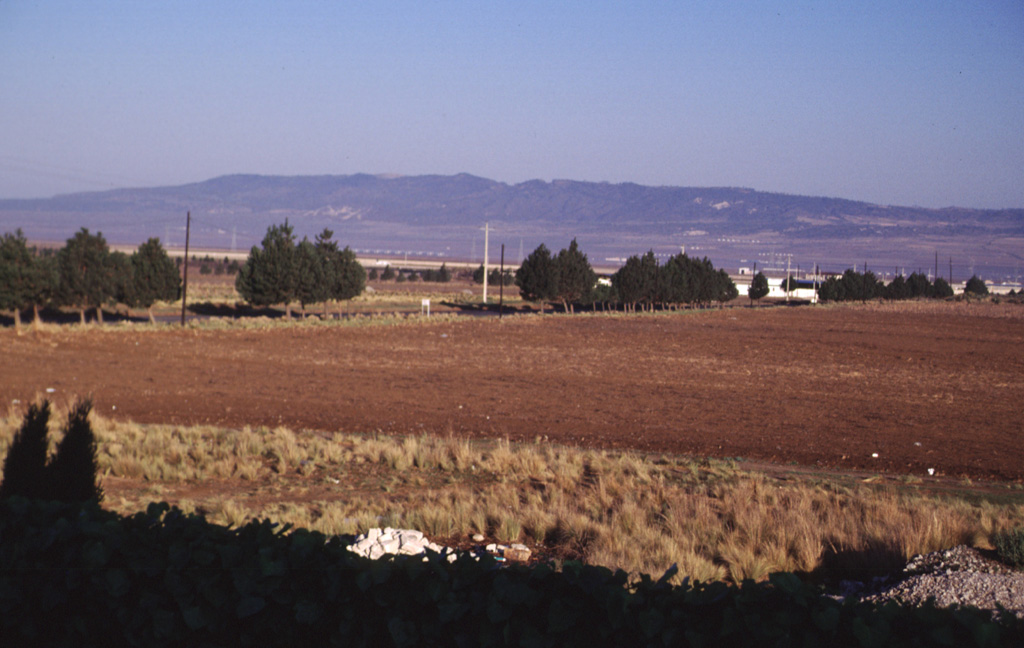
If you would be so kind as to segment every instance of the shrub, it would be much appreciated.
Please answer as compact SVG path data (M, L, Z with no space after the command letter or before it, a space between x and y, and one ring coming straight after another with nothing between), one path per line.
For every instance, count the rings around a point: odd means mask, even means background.
M993 539L997 554L1001 561L1016 568L1020 568L1024 567L1024 527L1019 527L1014 529L1002 531L994 535Z
M966 282L964 292L973 294L979 296L983 296L988 295L989 291L984 281L976 275L972 275L972 277Z
M758 272L753 278L750 286L748 289L748 297L753 301L758 300L768 295L770 291L769 285L766 277L762 272Z

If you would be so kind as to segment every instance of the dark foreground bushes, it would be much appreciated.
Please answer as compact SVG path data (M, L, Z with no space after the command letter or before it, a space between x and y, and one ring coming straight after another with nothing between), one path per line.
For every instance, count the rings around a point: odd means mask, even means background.
M1014 645L1024 641L1023 625L1014 619L994 622L982 611L839 604L789 574L777 574L764 584L747 583L738 588L721 583L674 585L648 579L628 588L625 573L570 563L557 572L547 567L496 568L494 562L477 563L467 558L449 566L443 559L400 558L370 561L348 552L344 540L302 530L286 533L265 520L231 530L160 504L126 518L91 505L64 504L14 497L0 502L0 635L5 645L85 646L242 645L267 646L391 645L398 646L735 646Z

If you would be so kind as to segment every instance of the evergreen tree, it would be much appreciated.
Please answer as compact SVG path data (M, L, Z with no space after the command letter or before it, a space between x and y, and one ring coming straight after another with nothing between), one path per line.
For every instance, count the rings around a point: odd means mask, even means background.
M579 250L575 237L571 242L568 249L562 249L554 259L557 290L557 297L562 301L564 310L568 312L574 312L573 304L578 302L592 290L597 280L597 276L590 265L586 255Z
M725 301L725 291L727 287L721 277L716 271L708 258L704 257L700 260L694 260L693 272L695 276L694 285L693 303L701 307L709 307L713 301Z
M515 284L519 287L522 298L528 301L540 302L542 313L544 309L544 302L554 299L558 296L557 276L554 261L549 250L544 244L540 244L521 264L515 275Z
M971 294L977 296L983 296L988 295L989 291L985 282L976 275L972 275L965 285L964 294Z
M389 281L395 279L396 274L393 268L388 264L383 271L380 278L384 281Z
M930 292L929 296L935 298L943 299L953 297L954 293L953 289L945 279L938 277L935 281Z
M912 295L911 288L906 281L901 275L897 275L890 283L886 290L886 297L891 300L902 300L909 299Z
M0 484L0 499L16 495L31 498L42 499L48 497L46 467L48 448L48 431L47 427L50 414L50 403L44 400L41 406L31 405L19 429L12 440L3 464L3 480Z
M135 290L134 267L130 257L122 251L113 251L110 255L110 263L113 274L112 293L108 301L113 305L119 303L124 304L130 308L135 300Z
M33 325L37 327L40 322L40 308L56 299L59 282L59 275L56 255L45 255L41 256L37 254L33 258L30 302L33 310Z
M907 280L907 284L911 298L918 298L931 296L932 290L932 285L927 276L918 272L911 274Z
M595 309L599 304L602 311L606 310L609 304L617 301L617 296L613 287L605 283L599 281L585 298L585 302Z
M450 282L452 277L451 272L447 267L445 263L443 263L438 272L438 281L442 283L446 283Z
M769 294L770 290L767 278L762 272L758 272L754 276L748 289L748 296L752 302L759 300Z
M653 252L649 252L642 258L636 255L629 257L626 262L611 278L613 287L620 300L627 310L635 310L637 304L642 302L656 287L657 272L652 277L649 272L650 263L643 260L648 258L653 259L657 270L657 263L653 256Z
M656 299L663 304L677 306L686 303L692 303L695 290L694 264L685 254L681 253L670 257L666 263L658 269L656 293Z
M485 270L482 262L474 271L472 275L472 279L474 283L479 284L483 284ZM490 279L490 277L487 278Z
M790 293L797 289L797 279L791 275L788 275L780 284L780 288L783 292Z
M723 269L719 269L716 274L717 278L717 286L716 301L723 303L737 298L739 294L736 286L729 274Z
M875 275L869 271L862 274L852 269L847 269L841 277L829 277L818 287L818 297L823 301L865 301L886 295L887 289L884 283L877 279Z
M19 228L14 234L6 233L0 240L0 310L13 310L16 329L21 327L21 310L29 307L33 308L33 323L39 324L39 307L51 298L56 285L55 269L52 257L41 257L36 255L28 247L23 232Z
M66 246L59 251L57 258L58 274L58 298L61 303L79 308L82 323L85 324L85 310L91 307L95 308L98 321L102 322L102 312L101 307L109 298L113 297L116 289L115 278L115 271L107 244L101 233L90 234L87 228L83 228L66 242Z
M507 270L502 273L499 268L493 268L488 274L488 281L491 286L495 286L502 285L509 286L513 284L514 278L511 272Z
M263 240L261 248L253 247L248 258L236 278L236 288L244 299L254 306L266 306L284 303L287 317L291 317L290 304L295 298L298 275L297 271L295 238L292 227L286 222L282 225L270 226Z
M150 322L155 322L152 307L156 301L174 301L180 298L181 278L177 267L166 252L158 238L149 238L145 243L141 244L131 257L133 288L130 306L146 309Z
M635 309L636 304L640 301L643 292L640 269L640 257L636 255L631 255L622 266L612 275L611 280L614 291L623 307L624 311L628 312Z
M366 272L363 266L359 262L355 253L350 247L347 246L339 252L331 257L334 268L332 275L335 281L333 285L331 294L333 299L341 301L349 300L362 294L366 286Z
M842 291L840 279L834 276L829 276L819 284L817 291L819 300L824 301L841 301L841 295Z
M331 250L330 246L323 245L319 248L305 238L297 247L295 256L296 270L296 286L295 295L300 304L304 316L307 305L323 302L326 313L327 301L331 298L330 289L334 281L332 274L333 267L329 260ZM333 251L338 251L335 244Z

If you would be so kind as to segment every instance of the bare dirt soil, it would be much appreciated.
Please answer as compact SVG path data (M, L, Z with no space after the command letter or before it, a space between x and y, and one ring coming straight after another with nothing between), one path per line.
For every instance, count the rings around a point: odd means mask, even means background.
M0 330L0 402L25 404L51 390L55 401L90 395L99 414L146 423L288 426L297 430L448 434L530 440L540 437L571 445L728 457L775 463L925 475L929 467L945 477L1024 480L1024 306L984 302L828 307L732 308L651 316L519 316L381 326L271 326L264 329L197 330L172 327L49 327L40 332Z

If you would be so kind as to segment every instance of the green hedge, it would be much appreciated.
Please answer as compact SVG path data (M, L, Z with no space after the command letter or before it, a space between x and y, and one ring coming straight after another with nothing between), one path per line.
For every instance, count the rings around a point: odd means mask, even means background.
M734 587L722 583L669 585L665 577L628 586L626 573L568 562L560 572L545 566L498 568L494 562L464 558L452 565L440 558L404 557L370 561L347 551L345 540L299 529L288 532L265 520L231 530L160 504L127 518L97 508L12 498L0 503L0 635L4 645L95 646L429 646L850 646L1011 645L1024 643L1023 623L1009 618L996 622L979 610L839 604L790 574L774 574L767 583Z

